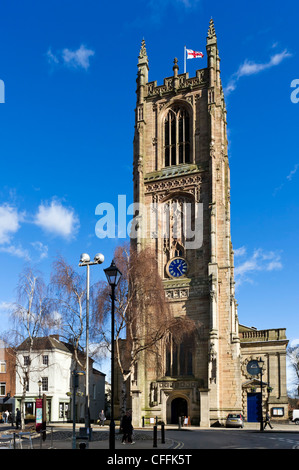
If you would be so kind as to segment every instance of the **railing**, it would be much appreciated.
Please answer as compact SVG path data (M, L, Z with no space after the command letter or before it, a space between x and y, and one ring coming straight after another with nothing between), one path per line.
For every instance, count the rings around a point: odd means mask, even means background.
M286 338L285 329L269 329L267 330L251 330L240 332L239 335L241 341L272 341L285 340Z

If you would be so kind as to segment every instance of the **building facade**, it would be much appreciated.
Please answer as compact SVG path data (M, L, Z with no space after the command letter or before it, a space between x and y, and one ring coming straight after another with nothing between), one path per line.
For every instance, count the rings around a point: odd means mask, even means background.
M0 339L0 414L7 410L10 412L13 411L14 400L15 390L15 354L13 349L6 346L5 342Z
M73 419L72 414L73 385L72 372L76 368L74 355L70 344L60 341L58 335L51 335L46 337L34 338L32 347L29 346L29 340L24 341L17 349L15 374L16 380L15 407L23 410L24 419L34 420L36 399L40 396L46 395L46 404L47 422L65 422ZM89 408L91 421L97 421L100 410L104 408L105 400L105 375L91 366L93 362L90 358L89 391ZM85 416L85 375L79 378L78 396L76 396L76 422L84 422Z
M242 412L248 421L258 421L260 405L262 405L264 412L268 411L271 417L274 419L283 421L288 419L288 405L286 367L286 350L288 342L286 335L286 330L282 328L277 329L257 330L256 328L239 325L239 332L241 348L241 368L242 390ZM262 369L262 374L252 375L252 371L250 365L255 363L261 358L263 362Z
M161 343L161 368L153 367L146 352L140 357L137 376L131 383L131 394L134 425L140 425L142 418L157 417L167 423L177 423L180 415L188 416L191 423L203 426L207 426L224 421L229 412L243 412L244 404L242 393L242 354L250 356L251 352L241 348L234 278L234 262L230 224L230 174L228 158L226 122L226 109L220 75L220 60L214 24L211 20L206 41L207 67L196 71L196 76L190 78L188 73L179 74L178 60L174 58L173 73L160 85L148 79L149 63L145 44L143 40L138 60L137 97L135 116L134 154L133 164L134 202L139 204L139 223L135 242L138 250L148 245L155 251L160 275L163 280L166 296L175 317L187 317L195 322L196 332L192 339L187 337L178 344L170 336Z

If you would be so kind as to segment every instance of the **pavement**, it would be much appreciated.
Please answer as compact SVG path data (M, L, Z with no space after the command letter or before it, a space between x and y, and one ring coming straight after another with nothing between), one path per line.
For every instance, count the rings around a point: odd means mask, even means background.
M165 425L165 443L161 442L161 426L158 426L157 439L157 444L154 448L153 433L153 428L149 427L135 429L133 436L133 444L121 444L122 435L118 433L118 429L116 427L115 450L125 450L144 449L154 451L159 451L165 449L181 449L181 433L177 440L167 437L168 430L177 431L179 426ZM31 432L32 449L73 449L73 438L72 423L56 423L47 427L47 437L45 441L41 440L40 435L35 432ZM76 425L76 448L79 448L80 443L87 444L87 449L100 449L109 451L109 426L104 426L92 425L92 438L90 442L79 438L79 428L84 426L84 424ZM265 433L286 432L299 432L299 427L292 423L277 423L273 422L273 429L266 427ZM19 431L10 425L1 422L0 427L0 449L1 447L1 437L14 433L17 437ZM230 428L218 427L213 427L207 428L191 426L181 428L182 432L206 430L221 430L226 431ZM246 423L243 429L236 429L236 431L250 431L255 432L260 431L260 423ZM29 442L25 436L22 440L22 448L25 449L29 447ZM16 448L19 447L17 443L19 439L16 439Z

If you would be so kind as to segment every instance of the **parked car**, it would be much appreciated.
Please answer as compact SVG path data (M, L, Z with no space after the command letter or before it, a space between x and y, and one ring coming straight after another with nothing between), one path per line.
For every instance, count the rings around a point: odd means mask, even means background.
M226 427L238 427L243 428L244 426L244 419L242 415L243 414L237 413L238 414L229 413L226 420Z
M292 421L295 422L296 425L299 425L299 410L293 410L293 414Z

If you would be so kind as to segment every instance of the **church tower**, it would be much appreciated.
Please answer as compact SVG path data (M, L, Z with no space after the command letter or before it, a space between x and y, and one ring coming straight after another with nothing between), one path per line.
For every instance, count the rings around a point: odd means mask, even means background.
M188 73L179 74L178 60L174 58L173 75L164 79L163 85L157 85L157 81L148 81L149 63L145 43L143 39L138 61L137 92L134 145L134 202L140 204L141 227L138 231L136 241L138 249L150 245L155 251L167 298L174 316L189 317L196 325L195 340L174 344L170 338L161 345L162 366L159 371L147 363L146 354L138 364L138 372L131 384L133 418L135 425L140 425L142 418L157 417L167 423L177 423L179 415L188 416L192 424L208 426L218 421L222 423L229 412L241 412L241 390L240 347L237 311L234 290L234 267L230 223L230 175L227 151L226 110L220 76L220 60L213 20L211 19L206 42L207 66L196 71L196 77L189 77Z

